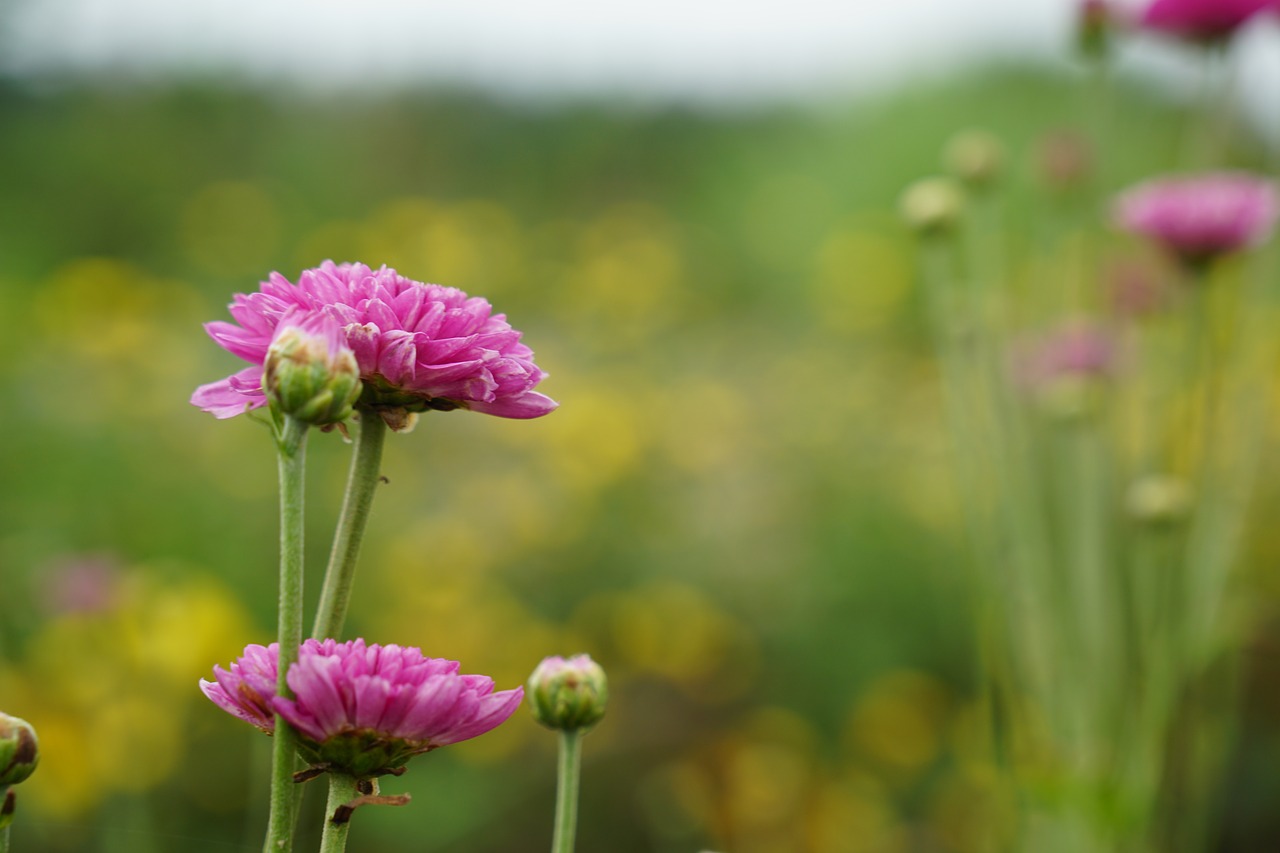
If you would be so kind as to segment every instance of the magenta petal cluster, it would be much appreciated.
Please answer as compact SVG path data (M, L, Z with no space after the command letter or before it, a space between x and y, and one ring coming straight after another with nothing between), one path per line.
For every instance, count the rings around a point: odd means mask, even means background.
M200 680L200 687L207 697L228 713L268 733L273 733L275 725L272 701L275 697L278 677L278 643L266 647L255 644L247 646L242 656L227 669L218 666L214 667L215 682Z
M302 646L298 662L291 667L286 680L297 699L275 699L274 708L306 737L319 743L355 731L365 730L435 748L481 735L505 721L522 701L523 688L494 692L493 680L483 675L460 675L457 661L424 657L419 648L371 644L359 639L347 642L307 640Z
M1272 234L1280 207L1276 186L1268 180L1244 172L1224 172L1155 180L1132 187L1117 198L1114 211L1116 222L1124 229L1151 238L1183 261L1196 264L1263 242Z
M452 288L411 280L384 266L376 270L362 264L336 264L330 261L302 272L296 284L274 272L256 293L235 295L229 311L236 322L207 323L205 329L219 345L252 365L227 378L198 388L190 402L222 419L265 405L266 399L262 386L263 364L278 327L286 316L292 323L308 315L325 315L337 323L356 358L364 388L358 407L403 413L462 408L508 418L535 418L553 411L559 404L534 389L546 375L533 361L533 354L502 314L494 314L488 301Z
M250 646L229 671L215 667L216 683L200 682L205 694L227 712L270 733L273 729L273 711L289 722L299 733L302 751L314 764L363 778L397 770L412 756L484 734L507 720L523 700L523 688L495 692L493 680L484 675L460 675L457 661L424 657L419 648L372 644L359 639L342 643L309 639L299 649L299 660L290 666L286 679L294 698L278 697L275 690L277 647Z
M1254 17L1269 10L1277 11L1275 0L1154 0L1145 7L1138 21L1142 27L1171 34L1194 41L1211 42L1227 38Z

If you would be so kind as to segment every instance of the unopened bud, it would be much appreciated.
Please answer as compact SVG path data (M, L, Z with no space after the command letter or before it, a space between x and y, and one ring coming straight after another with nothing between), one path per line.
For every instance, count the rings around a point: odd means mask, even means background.
M38 743L34 729L30 724L19 718L0 713L0 789L23 782L34 772L38 763Z
M1094 170L1094 155L1092 147L1085 137L1073 130L1063 129L1048 133L1036 142L1036 162L1037 174L1047 187L1056 192L1066 192L1078 188L1091 178Z
M1081 54L1088 59L1099 59L1105 57L1110 48L1113 30L1116 24L1115 13L1108 0L1080 0L1077 10L1076 31L1076 45Z
M944 164L950 173L974 189L988 187L1000 177L1005 161L1005 149L1000 139L991 133L981 130L970 130L958 134L949 141L944 151Z
M339 423L349 418L361 390L361 383L358 364L341 327L328 315L285 316L278 327L264 362L263 388L273 409L304 423L321 426Z
M587 729L593 726L603 717L608 696L607 681L604 670L587 655L583 654L567 659L558 656L548 657L541 662L529 678L527 689L535 719L548 728L566 731Z
M904 221L921 235L932 235L948 232L958 224L964 205L962 192L954 181L944 178L927 178L915 182L906 189L900 198L899 209Z
M1142 477L1132 483L1126 496L1126 509L1134 520L1155 526L1170 526L1185 520L1191 511L1193 504L1192 490L1186 482L1172 475L1153 474Z

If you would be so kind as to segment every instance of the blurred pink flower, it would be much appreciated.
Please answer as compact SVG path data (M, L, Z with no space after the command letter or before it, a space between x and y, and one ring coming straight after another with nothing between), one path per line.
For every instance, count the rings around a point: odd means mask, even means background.
M121 596L123 581L122 572L116 560L109 556L91 554L71 557L56 562L41 573L45 603L51 612L58 614L83 613L96 613L110 610L116 606Z
M523 688L495 692L492 679L481 675L461 675L456 661L424 657L419 649L366 643L360 639L342 643L309 639L301 647L298 661L291 666L286 679L296 698L275 696L276 647L250 646L229 672L215 666L216 684L200 682L207 696L229 713L269 732L274 729L268 706L298 730L303 754L315 764L364 778L399 769L413 756L486 733L508 719L523 700Z
M1013 351L1013 368L1015 379L1020 386L1029 390L1041 390L1060 379L1076 377L1105 378L1114 372L1120 360L1118 343L1114 336L1103 327L1087 320L1071 320L1035 338L1029 337L1017 343Z
M269 734L274 731L274 712L270 705L275 695L278 676L278 643L265 647L253 643L246 647L243 655L226 670L218 666L214 667L215 683L201 679L199 685L206 696L225 711Z
M190 402L222 419L266 404L262 383L263 364L277 328L286 314L296 319L299 312L327 315L339 324L357 360L364 386L357 408L379 410L391 422L404 419L404 413L462 408L508 418L533 418L552 412L559 404L533 389L547 375L533 362L533 354L502 314L493 314L489 302L453 288L411 280L384 266L376 271L362 264L335 264L330 261L302 272L296 285L274 272L256 293L236 295L229 311L238 324L219 321L206 324L206 330L219 345L253 365L225 379L197 388Z
M1194 41L1211 42L1228 38L1239 28L1260 13L1277 10L1276 0L1153 0L1138 17L1138 24L1144 28L1164 32Z
M1168 178L1140 184L1122 193L1115 201L1115 219L1122 228L1151 238L1184 262L1198 264L1266 240L1272 232L1280 205L1274 183L1247 173L1210 173L1179 178Z

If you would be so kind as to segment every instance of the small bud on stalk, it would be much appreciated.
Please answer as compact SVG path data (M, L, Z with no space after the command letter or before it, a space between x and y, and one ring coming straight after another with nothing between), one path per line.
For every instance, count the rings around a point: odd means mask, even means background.
M361 383L357 361L336 321L326 315L282 320L267 353L263 376L263 389L273 410L310 425L325 426L340 423L352 415L353 406L361 391Z
M1171 475L1154 474L1145 476L1133 482L1128 490L1125 503L1128 513L1135 521L1157 527L1168 527L1184 521L1192 511L1193 497L1190 486L1183 480Z
M964 204L962 191L954 181L944 178L927 178L915 182L906 189L900 199L899 210L906 224L922 236L931 236L948 233L954 229L960 220Z
M976 191L988 187L997 181L1002 173L1005 160L1005 149L1000 139L991 133L981 130L970 130L958 134L949 141L944 151L944 162L948 171Z
M19 718L0 713L0 785L5 787L23 782L34 772L38 763L38 743L34 729L30 724Z
M548 728L564 731L587 729L595 725L603 717L608 697L607 680L603 669L587 655L583 654L567 659L558 656L548 657L541 662L529 678L527 689L535 719Z
M1085 58L1092 60L1105 58L1111 48L1112 32L1116 25L1115 14L1108 0L1082 0L1078 6L1076 25L1076 44L1079 51Z
M37 738L33 726L21 719L0 712L0 792L0 847L7 836L7 828L13 819L15 807L15 794L9 787L25 781L36 769L39 759Z

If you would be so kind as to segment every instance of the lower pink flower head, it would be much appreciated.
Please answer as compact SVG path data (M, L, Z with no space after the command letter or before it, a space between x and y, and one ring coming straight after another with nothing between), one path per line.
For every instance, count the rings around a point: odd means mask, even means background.
M1247 173L1212 173L1186 177L1161 179L1141 184L1122 193L1115 202L1115 219L1122 228L1151 238L1180 260L1193 265L1202 264L1223 255L1261 243L1272 235L1280 205L1275 185L1271 182Z
M1144 28L1163 32L1196 42L1213 42L1227 39L1252 18L1269 10L1277 11L1275 0L1153 0L1145 8L1138 19L1139 25Z
M523 688L495 692L493 680L483 675L460 675L457 661L424 657L419 649L388 645L367 644L361 639L344 642L309 640L300 647L299 660L288 668L287 682L295 697L291 699L275 695L276 647L251 646L229 672L214 668L218 684L200 683L207 696L226 711L268 732L273 731L271 712L278 713L299 732L301 752L314 764L362 778L396 771L415 755L484 734L508 719L523 700Z
M219 418L231 417L267 403L262 386L263 365L278 326L287 315L293 322L309 314L326 316L337 323L357 361L364 387L357 407L378 411L393 427L416 412L462 408L508 418L535 418L553 411L559 404L534 389L546 375L533 361L533 353L501 314L493 314L489 302L453 288L411 280L384 266L376 271L362 264L336 264L330 261L302 272L296 284L274 272L255 294L236 294L229 310L236 323L218 321L206 324L206 330L219 345L252 365L225 379L197 388L190 402Z

